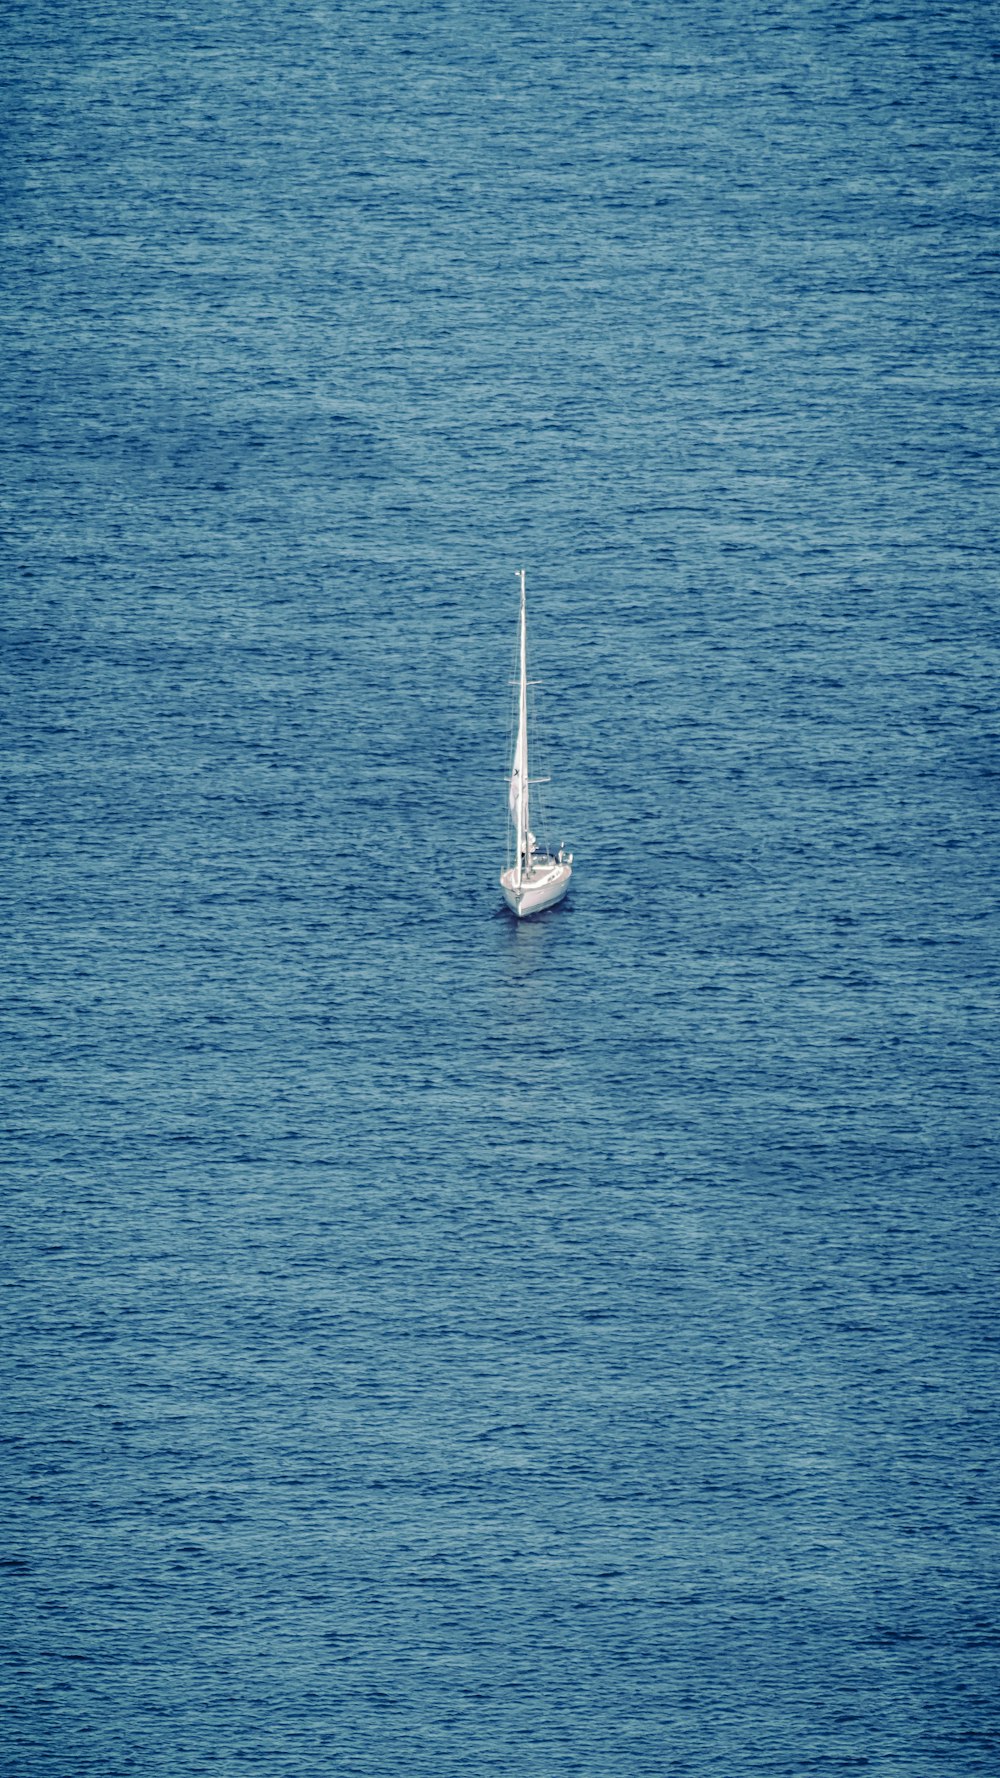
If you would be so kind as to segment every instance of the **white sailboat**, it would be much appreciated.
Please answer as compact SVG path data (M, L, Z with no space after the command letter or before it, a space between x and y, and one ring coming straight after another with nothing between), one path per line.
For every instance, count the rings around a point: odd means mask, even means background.
M555 855L538 849L535 836L530 830L527 713L527 671L525 571L520 572L519 680L518 727L509 786L508 805L516 836L516 851L513 865L503 871L499 879L507 905L520 918L542 911L563 899L572 874L572 855L561 847Z

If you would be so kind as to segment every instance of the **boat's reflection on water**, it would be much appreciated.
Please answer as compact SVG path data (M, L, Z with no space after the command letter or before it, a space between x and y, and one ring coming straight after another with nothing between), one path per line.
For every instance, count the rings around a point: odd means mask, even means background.
M526 918L519 918L503 906L497 908L495 928L498 934L497 950L507 977L507 986L515 990L528 987L537 992L539 974L550 975L554 959L560 951L560 930L564 940L570 935L566 923L572 916L572 898Z

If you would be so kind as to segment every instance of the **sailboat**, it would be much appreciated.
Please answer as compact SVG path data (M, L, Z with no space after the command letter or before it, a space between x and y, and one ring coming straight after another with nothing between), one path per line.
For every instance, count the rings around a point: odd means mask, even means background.
M520 587L518 729L509 784L508 803L511 820L516 831L516 851L513 865L503 871L499 880L508 907L520 918L539 912L555 904L565 895L572 873L572 855L561 846L555 855L539 849L529 821L529 795L530 781L528 771L526 616L525 570L519 570Z

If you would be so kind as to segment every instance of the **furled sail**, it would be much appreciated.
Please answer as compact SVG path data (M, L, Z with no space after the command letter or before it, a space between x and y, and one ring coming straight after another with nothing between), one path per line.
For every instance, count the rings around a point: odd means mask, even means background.
M511 816L516 825L518 821L518 807L522 785L527 788L527 737L523 725L519 730L514 753L509 792L509 805Z
M518 853L516 867L519 881L522 861L527 844L526 837L528 829L528 765L525 577L523 569L520 573L521 593L520 608L519 663L519 721L510 783L509 804L511 816L517 830L517 843Z

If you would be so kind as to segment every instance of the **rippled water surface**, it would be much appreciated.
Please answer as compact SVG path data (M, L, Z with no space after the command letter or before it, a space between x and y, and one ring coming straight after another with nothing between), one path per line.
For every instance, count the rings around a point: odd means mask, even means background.
M963 1777L997 1771L996 676L996 12L984 4L561 2L11 6L5 21L2 465L7 541L3 678L5 1180L5 1771L13 1778L412 1777ZM577 854L569 900L518 926L500 903L510 665L523 560L552 828Z

